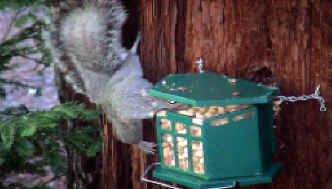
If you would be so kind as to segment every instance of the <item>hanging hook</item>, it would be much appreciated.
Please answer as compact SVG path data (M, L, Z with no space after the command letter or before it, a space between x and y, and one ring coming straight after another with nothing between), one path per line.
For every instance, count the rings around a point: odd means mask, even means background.
M320 111L327 111L327 109L325 105L325 101L323 97L321 96L320 95L320 86L319 84L316 88L315 93L313 96L320 101L320 106L321 104L320 109Z
M320 95L320 90L319 92L320 88L320 83L316 88L315 92L315 96L319 97Z

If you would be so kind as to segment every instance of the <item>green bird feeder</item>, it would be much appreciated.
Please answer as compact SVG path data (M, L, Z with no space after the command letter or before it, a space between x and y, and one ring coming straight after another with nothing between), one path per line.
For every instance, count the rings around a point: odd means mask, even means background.
M158 111L156 119L157 137L161 162L153 172L153 176L159 179L179 184L196 189L209 188L223 188L272 182L272 178L280 171L281 165L272 161L272 157L275 151L274 144L274 131L272 125L273 121L272 100L279 91L278 88L266 86L244 80L236 79L211 73L190 73L186 74L174 74L166 77L149 90L149 94L156 97L188 105L173 111Z

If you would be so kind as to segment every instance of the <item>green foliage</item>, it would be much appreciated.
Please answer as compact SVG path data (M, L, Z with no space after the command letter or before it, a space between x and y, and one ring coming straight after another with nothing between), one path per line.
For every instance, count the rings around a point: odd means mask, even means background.
M102 143L99 130L95 127L69 128L61 129L60 124L60 120L72 120L76 119L87 120L97 120L100 116L99 112L95 110L87 110L82 104L66 103L54 107L48 111L40 111L23 113L26 109L22 107L6 109L5 111L0 112L1 121L0 122L0 131L1 135L0 140L0 178L5 179L9 172L23 172L44 175L43 167L47 165L51 166L56 178L66 174L67 168L67 160L65 148L77 154L84 154L89 157L94 157L101 149Z
M58 125L59 121L63 119L70 120L79 118L83 120L93 120L99 118L99 113L94 110L86 110L83 105L79 105L71 103L67 103L53 107L50 111L40 111L32 112L22 115L13 117L9 119L5 119L0 122L0 126L1 140L5 148L10 148L14 141L15 134L17 134L21 137L26 137L34 135L37 129L48 128L54 128ZM0 115L8 115L8 112L14 111L11 107L10 110L6 110L0 113Z
M47 26L42 22L44 21L38 20L36 16L31 16L32 12L22 16L11 22L19 25L23 25L27 23L23 23L29 19L33 19L33 24L25 28L13 36L9 39L3 40L0 44L0 57L2 61L0 64L0 71L8 70L9 68L7 65L9 64L11 59L14 57L20 56L29 59L33 59L28 56L34 54L41 53L43 58L39 60L36 60L36 63L43 64L47 66L51 63L51 56L49 52L45 47L41 34L41 30ZM25 46L21 47L17 45L29 39L35 42L35 46Z
M46 67L50 65L52 61L51 54L46 48L41 34L43 29L46 30L47 26L42 19L39 18L34 11L37 7L41 7L42 0L24 0L8 1L0 0L0 10L9 7L16 8L15 10L11 9L8 10L14 11L14 15L12 16L11 21L0 42L0 73L12 69L9 65L12 59L19 56L34 61L38 64L42 64ZM28 88L34 88L18 81L8 80L0 77L0 98L4 99L6 96L4 85L10 85ZM9 34L11 33L14 28L21 30L9 39L7 39ZM29 46L27 45L20 45L28 40L32 40L34 44ZM42 55L40 59L35 59L30 56L35 54L40 54ZM27 5L29 8L27 9Z
M43 176L47 174L44 168L46 166L50 166L54 175L53 180L66 175L70 169L69 160L70 156L75 158L80 156L93 157L102 150L102 142L99 128L93 125L76 128L72 128L69 123L66 127L63 123L73 121L83 121L98 120L100 116L99 112L95 110L88 110L82 104L72 103L66 103L54 107L46 111L38 111L32 112L24 105L17 107L10 107L0 112L0 189L5 188L40 189L49 189L46 183L39 183L36 185L31 185L12 182L5 184L3 183L10 174L27 173ZM0 11L11 11L12 15L10 24L4 34L0 39L0 101L6 100L6 91L4 87L9 85L17 87L30 88L35 88L18 81L5 79L1 77L1 73L12 69L10 65L11 60L15 57L22 57L28 60L32 60L38 65L43 65L48 68L52 61L50 53L45 47L41 34L42 30L46 30L48 26L43 21L35 12L42 6L46 5L47 0L0 0ZM27 40L33 40L33 45L24 45ZM30 55L41 54L41 59L36 59ZM20 30L13 35L10 35L13 29Z
M8 8L12 8L19 9L29 7L34 7L38 6L43 5L48 2L42 0L0 0L0 9Z

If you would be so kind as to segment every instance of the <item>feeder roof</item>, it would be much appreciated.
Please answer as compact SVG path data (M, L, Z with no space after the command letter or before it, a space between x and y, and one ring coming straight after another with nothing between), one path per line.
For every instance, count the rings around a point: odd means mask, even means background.
M267 103L272 100L272 96L279 92L279 88L259 84L245 80L232 78L222 75L207 72L205 73L197 73L175 74L169 75L156 84L153 88L148 91L150 95L166 99L172 101L188 104L195 106L227 105L228 104L256 104Z

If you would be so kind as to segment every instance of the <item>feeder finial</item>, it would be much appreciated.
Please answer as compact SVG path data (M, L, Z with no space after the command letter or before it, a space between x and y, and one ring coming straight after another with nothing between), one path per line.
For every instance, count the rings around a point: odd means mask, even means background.
M195 62L198 66L199 70L200 73L204 73L203 66L204 63L201 57L200 58L199 60Z

